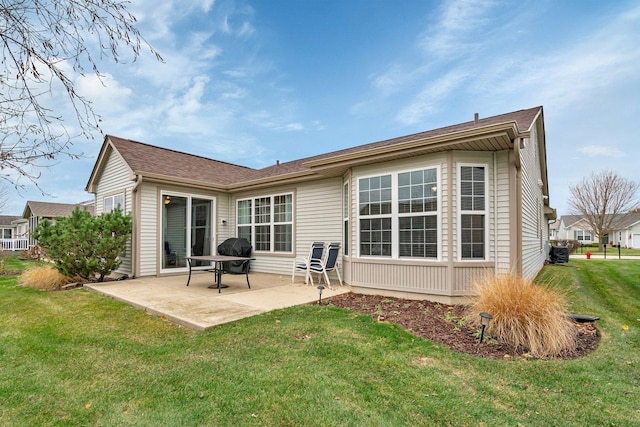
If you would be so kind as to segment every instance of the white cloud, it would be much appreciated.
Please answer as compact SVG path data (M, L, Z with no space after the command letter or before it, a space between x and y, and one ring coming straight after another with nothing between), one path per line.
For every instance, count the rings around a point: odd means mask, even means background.
M439 109L443 100L450 96L451 93L459 88L468 79L468 74L462 71L454 70L424 87L420 93L412 100L410 104L400 110L395 117L395 120L403 124L408 125L415 124L423 120L430 114Z
M581 147L578 151L589 157L608 157L617 158L624 157L625 153L616 147L603 146L589 145L590 146Z
M487 14L495 4L492 0L452 0L444 3L436 26L432 29L426 31L421 35L419 44L427 54L441 57L445 56L450 58L469 50L473 49L482 42L477 37L479 29L488 23Z
M566 108L582 100L593 102L592 98L594 91L628 79L637 79L637 65L640 61L640 46L638 42L640 23L640 7L622 13L607 20L608 24L594 31L587 37L580 38L572 45L565 45L561 43L547 54L518 58L513 57L507 62L493 58L493 62L500 64L496 67L487 67L481 78L485 82L480 86L483 90L491 86L495 92L505 95L514 94L529 94L547 104L552 104L557 108Z
M288 131L299 131L304 130L304 125L303 125L300 123L288 123L285 127L284 125L284 129Z
M78 77L75 83L78 93L91 101L97 111L104 108L114 108L116 109L123 108L132 93L131 89L122 85L110 74L107 73L99 77L94 74L90 74Z

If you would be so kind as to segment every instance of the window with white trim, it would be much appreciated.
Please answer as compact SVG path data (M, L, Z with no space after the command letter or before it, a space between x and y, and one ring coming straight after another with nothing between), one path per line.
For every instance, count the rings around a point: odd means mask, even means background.
M115 195L107 196L103 198L103 212L108 213L116 209L124 211L124 194L120 193Z
M396 258L437 258L439 238L438 183L438 168L433 168L362 178L358 180L359 232L360 255Z
M460 166L459 173L459 183L460 235L460 258L464 260L478 260L485 259L486 247L486 228L487 208L486 191L487 186L486 177L486 166Z
M237 200L237 237L245 238L251 243L255 251L268 252L292 252L293 212L293 196L291 192L287 194L275 195L249 199Z
M437 258L438 249L437 240L438 220L437 211L438 207L437 198L437 172L435 168L398 174L399 257Z
M360 240L360 255L369 256L377 256L392 257L392 192L391 175L384 175L359 179L359 186Z
M578 230L574 230L574 239L580 241L590 241L592 240L592 236L590 231Z

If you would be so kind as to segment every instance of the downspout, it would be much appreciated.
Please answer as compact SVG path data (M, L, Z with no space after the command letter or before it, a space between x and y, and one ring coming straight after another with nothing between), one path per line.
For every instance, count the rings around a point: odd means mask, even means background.
M494 220L493 229L494 239L494 274L497 275L499 270L498 265L498 199L497 195L498 187L497 180L498 176L497 169L497 152L493 151L493 190L494 210L493 214Z
M136 175L135 183L132 189L132 207L131 211L132 219L131 252L131 270L132 278L137 277L139 272L138 257L139 259L139 243L138 232L140 219L138 214L139 200L139 195L138 190L142 183L142 175Z
M519 137L514 140L514 151L515 159L514 159L516 171L516 187L515 202L516 234L515 239L516 249L515 253L516 259L515 258L516 273L521 275L523 271L522 248L522 177L521 152L520 154L521 144L524 144L523 138Z

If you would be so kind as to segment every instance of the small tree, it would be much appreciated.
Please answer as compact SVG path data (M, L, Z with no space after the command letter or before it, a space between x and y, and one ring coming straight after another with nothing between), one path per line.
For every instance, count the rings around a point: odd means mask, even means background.
M98 280L103 281L104 277L120 266L121 260L117 257L125 251L127 241L131 235L131 219L129 215L123 215L121 211L117 210L94 217L87 211L76 208L69 217L58 217L54 223L47 220L40 223L35 231L34 236L44 250L47 257L51 259L60 273L70 277L80 276L85 279L91 279L98 275Z
M96 226L98 237L95 247L95 251L98 263L96 272L99 274L99 281L103 281L105 277L120 266L122 261L119 257L125 250L127 241L131 238L132 223L130 215L123 215L121 210L117 209L111 212L103 214L95 218Z
M602 246L602 237L615 230L626 214L640 206L637 199L637 194L639 187L638 183L621 177L615 173L610 171L598 173L593 173L575 186L570 188L571 198L568 202L571 213L582 216L600 240L600 246Z

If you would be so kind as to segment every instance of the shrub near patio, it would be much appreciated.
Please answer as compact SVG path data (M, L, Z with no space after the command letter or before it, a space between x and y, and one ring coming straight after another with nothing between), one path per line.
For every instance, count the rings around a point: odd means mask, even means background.
M40 266L35 266L24 271L19 278L19 282L21 285L31 287L42 290L57 290L68 284L73 282L73 279L63 275L59 271L53 267L48 265L44 265Z
M87 211L76 208L69 217L57 217L55 223L47 220L40 223L34 233L34 237L42 247L46 257L53 261L57 270L66 277L78 277L88 280L104 281L104 278L121 265L120 255L125 251L126 243L131 237L132 224L130 215L125 215L119 209L94 217Z
M549 357L570 354L575 347L576 339L576 329L567 317L568 305L559 289L535 283L513 274L504 275L488 275L476 283L478 297L471 306L472 318L477 319L482 311L488 313L493 317L486 331L499 341L507 344L516 349L525 349L535 357Z

